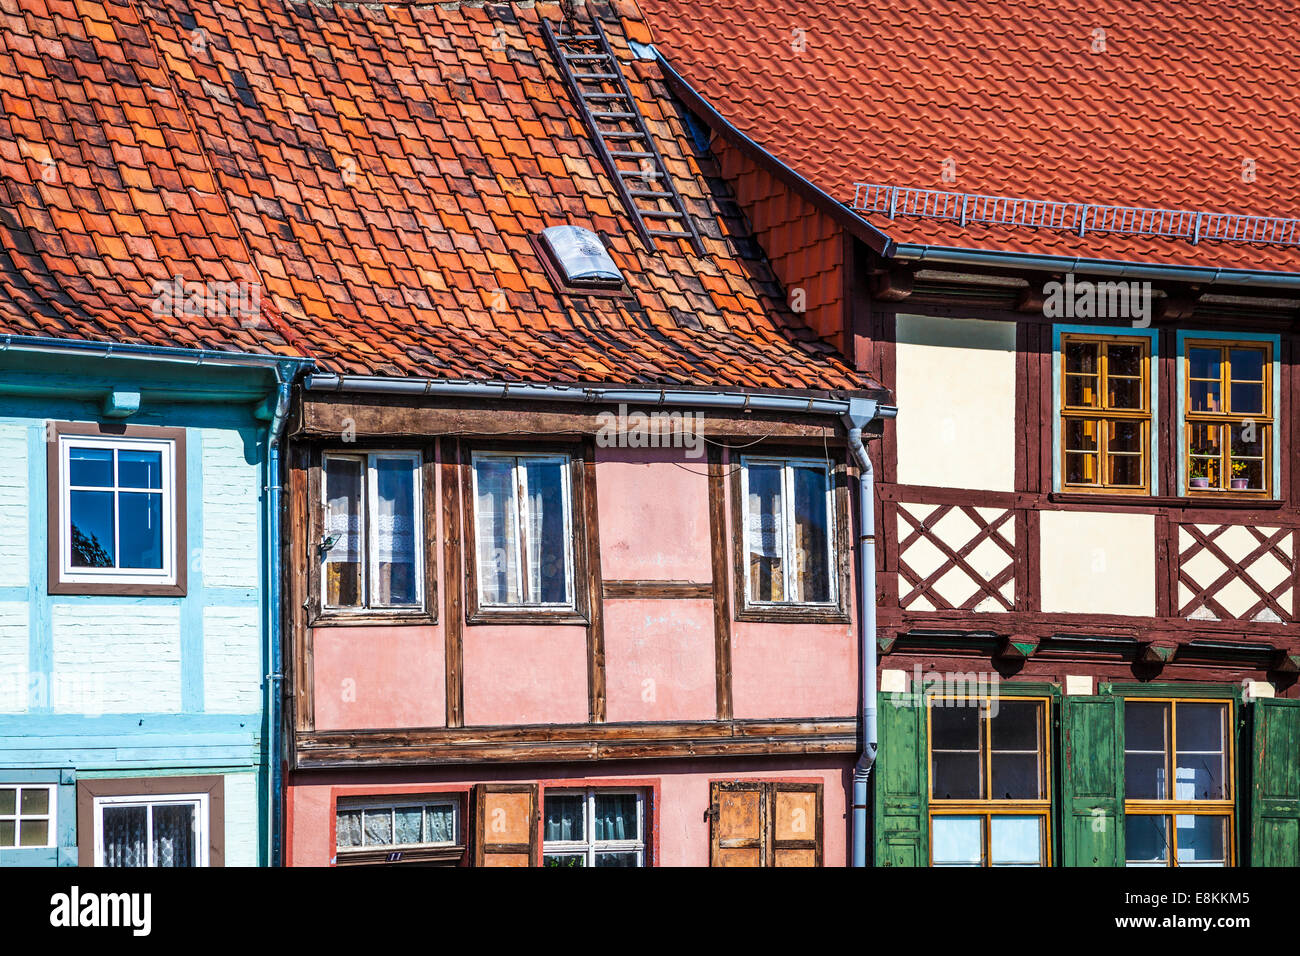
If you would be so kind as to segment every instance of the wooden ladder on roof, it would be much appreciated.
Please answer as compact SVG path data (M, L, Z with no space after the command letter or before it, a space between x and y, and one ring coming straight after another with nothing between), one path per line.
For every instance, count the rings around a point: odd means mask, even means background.
M700 236L678 193L627 84L618 58L614 55L599 20L593 17L588 25L562 21L556 29L544 18L542 23L547 44L592 137L598 153L648 249L657 251L656 238L688 242L697 255L704 255Z

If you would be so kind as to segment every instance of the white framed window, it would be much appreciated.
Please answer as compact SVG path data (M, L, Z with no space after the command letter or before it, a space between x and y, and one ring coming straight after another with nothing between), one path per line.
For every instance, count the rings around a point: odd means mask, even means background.
M19 848L51 848L55 846L57 827L57 784L6 784L0 781L0 850Z
M823 459L742 456L740 470L745 594L749 605L836 605L839 599L836 554L835 506L830 462Z
M177 584L177 442L172 439L59 433L58 440L58 488L50 490L58 495L60 584L169 585Z
M422 521L421 453L406 451L379 451L366 453L327 453L323 455L321 489L324 518L323 539L320 545L322 607L332 610L419 609L424 606L424 539Z
M342 853L352 850L434 848L455 847L461 845L460 801L458 797L437 798L413 795L382 800L362 798L340 800L336 812L336 848Z
M646 865L646 802L644 790L582 789L580 790L545 790L544 800L543 865L550 867L642 867Z
M94 865L100 867L205 867L209 865L209 795L205 793L168 794L155 797L135 796L102 796L94 798Z
M572 489L570 474L571 457L564 454L504 454L475 452L472 457L477 593L479 606L491 608L536 608L576 610Z

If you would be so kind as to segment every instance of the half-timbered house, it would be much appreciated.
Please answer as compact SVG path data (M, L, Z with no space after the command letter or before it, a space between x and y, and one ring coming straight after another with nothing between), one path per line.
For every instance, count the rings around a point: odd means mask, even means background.
M1299 474L1294 461L1300 231L1290 166L1297 141L1275 118L1296 107L1300 89L1269 51L1295 32L1289 16L1225 20L1220 5L924 4L715 5L709 18L677 0L642 0L672 91L711 128L711 147L785 287L809 289L808 323L893 393L903 413L885 426L878 452L880 731L873 814L878 865L1295 865L1300 859L1300 644L1295 635ZM1207 22L1220 23L1212 45L1200 40Z

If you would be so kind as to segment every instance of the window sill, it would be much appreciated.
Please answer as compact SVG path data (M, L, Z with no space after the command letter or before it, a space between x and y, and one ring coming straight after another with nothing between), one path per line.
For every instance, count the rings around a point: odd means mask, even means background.
M588 625L590 621L587 615L573 609L517 608L479 608L470 611L466 618L467 624L473 625L492 624L517 625Z
M162 584L136 584L121 582L74 582L52 581L48 586L48 593L52 595L83 596L131 596L186 597L186 586L180 583Z
M1245 494L1217 493L1199 495L1167 496L1080 492L1050 492L1047 497L1051 503L1079 504L1131 505L1145 507L1199 508L1253 510L1276 510L1286 506L1285 500Z
M376 625L393 626L432 625L437 623L436 615L423 610L416 611L394 610L369 610L362 612L350 612L334 610L320 611L308 620L307 627L336 627Z
M773 623L832 624L846 624L850 622L848 611L841 607L812 605L773 606L761 605L743 605L736 610L735 619L742 622Z

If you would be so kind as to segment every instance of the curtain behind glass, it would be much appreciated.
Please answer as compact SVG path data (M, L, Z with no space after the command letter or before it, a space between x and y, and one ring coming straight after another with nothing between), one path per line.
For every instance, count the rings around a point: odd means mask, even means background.
M634 840L638 839L637 798L635 794L597 794L595 798L594 817L594 841Z
M335 607L359 607L362 602L362 554L361 499L363 483L363 463L357 459L327 458L324 466L326 507L325 528L326 539L334 542L325 555L326 604Z
M153 809L153 841L154 865L158 867L193 867L195 863L195 809L192 804L157 805Z
M785 600L782 557L784 550L782 478L782 469L780 465L749 464L746 471L748 491L746 540L750 578L750 600L772 602Z
M520 602L516 545L517 535L514 494L513 459L480 458L474 462L477 489L476 512L476 535L478 584L481 600L487 604L512 604Z
M377 603L383 605L413 605L418 603L417 562L415 527L416 504L414 463L408 458L391 458L377 457L374 463L378 511L375 528L378 569L378 588Z
M527 547L529 603L567 604L568 558L565 539L563 489L564 485L564 463L560 461L523 459L521 463L527 491L528 524Z
M825 603L831 601L831 575L829 565L829 516L827 506L828 476L825 468L797 465L792 468L795 518L795 556L796 592L791 599L804 602Z
M148 826L147 821L148 811L146 807L119 807L107 806L102 809L102 823L103 865L110 867L145 867L148 861L147 834Z

